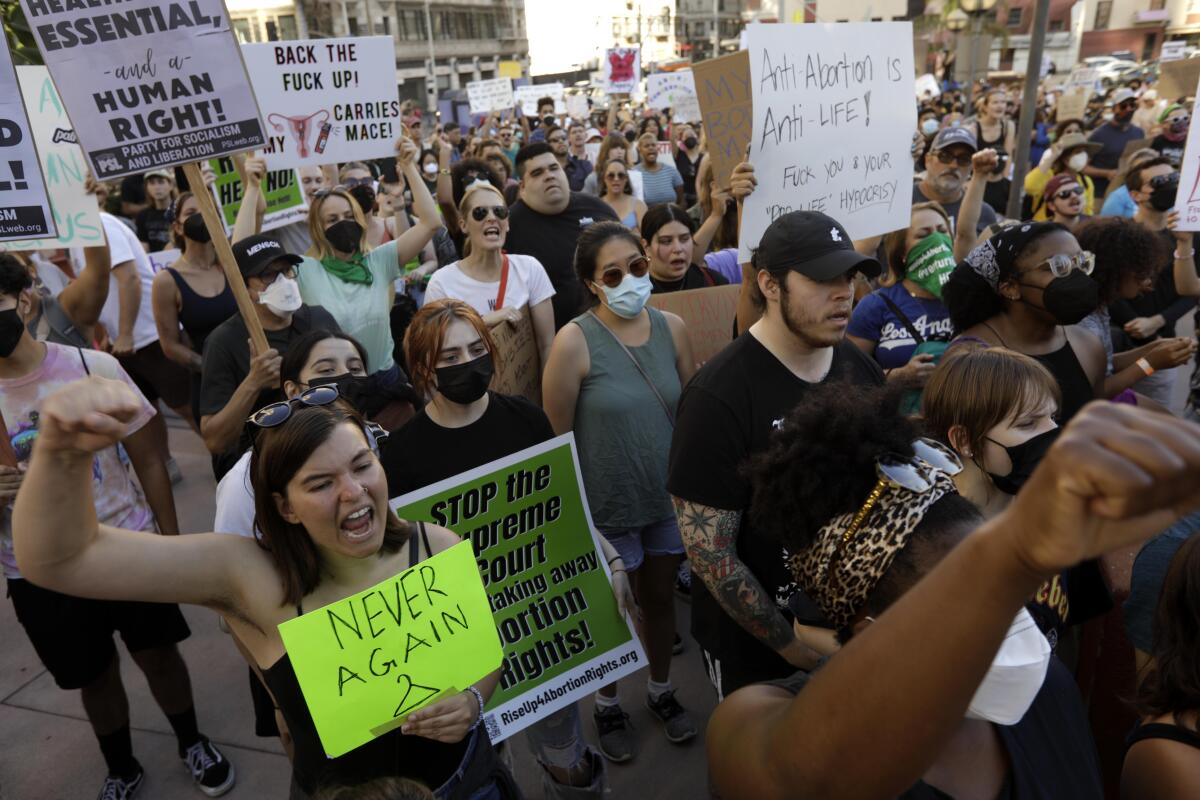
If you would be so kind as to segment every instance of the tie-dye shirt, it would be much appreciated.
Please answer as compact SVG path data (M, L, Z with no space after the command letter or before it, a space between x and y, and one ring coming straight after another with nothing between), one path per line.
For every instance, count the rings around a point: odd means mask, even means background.
M124 382L141 396L134 384L113 356L100 352L46 343L47 353L41 365L25 376L13 379L0 379L0 408L9 438L21 469L26 469L37 433L38 411L45 397L65 385L91 374ZM97 453L93 461L92 484L97 519L103 524L135 530L154 530L153 515L131 474L127 455L119 445ZM11 505L0 506L0 562L7 578L20 578L13 552L11 525ZM128 433L137 432L157 413L143 398L142 409L128 427ZM82 359L87 359L86 371Z

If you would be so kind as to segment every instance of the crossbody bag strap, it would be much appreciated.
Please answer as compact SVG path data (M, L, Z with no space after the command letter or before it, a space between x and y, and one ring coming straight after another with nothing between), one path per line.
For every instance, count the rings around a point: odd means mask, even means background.
M923 344L926 340L917 330L915 326L903 311L889 298L882 292L878 295L889 308L893 314L898 318L906 329L914 338L915 343L918 345Z
M496 302L493 310L498 311L503 307L509 274L509 258L506 253L502 255L502 270Z
M629 349L603 321L592 311L586 312L598 323L600 327L608 333L630 360L641 375L660 403L673 429L675 423L674 414L651 378Z

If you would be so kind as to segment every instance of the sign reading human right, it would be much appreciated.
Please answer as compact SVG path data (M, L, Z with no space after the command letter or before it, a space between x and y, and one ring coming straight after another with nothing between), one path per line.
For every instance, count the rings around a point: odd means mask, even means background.
M769 224L784 213L800 210L822 211L838 220L855 240L907 227L911 208L912 161L910 151L917 115L910 88L914 79L911 23L889 23L752 25L747 28L753 102L753 121L749 160L754 164L759 188L744 201L739 258L746 262Z

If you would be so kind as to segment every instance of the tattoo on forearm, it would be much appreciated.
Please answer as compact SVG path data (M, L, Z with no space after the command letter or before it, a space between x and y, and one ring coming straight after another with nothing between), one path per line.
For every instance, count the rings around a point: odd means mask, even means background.
M774 604L770 594L737 556L736 539L743 512L718 509L674 498L675 509L683 540L694 570L725 611L746 630L772 649L779 650L792 641L794 634L790 625Z

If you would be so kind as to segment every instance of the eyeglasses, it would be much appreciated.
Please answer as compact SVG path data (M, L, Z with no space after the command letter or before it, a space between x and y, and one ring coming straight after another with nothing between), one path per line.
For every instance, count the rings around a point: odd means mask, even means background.
M290 279L295 278L296 271L294 266L290 266L285 269L279 270L272 270L266 271L257 276L262 283L267 286L271 285L281 275Z
M341 185L346 188L354 188L358 186L368 186L374 184L374 179L370 177L365 177L363 178L348 178L341 181Z
M1073 196L1081 196L1085 194L1085 189L1080 186L1075 186L1077 187L1060 190L1055 195L1056 199L1065 200L1070 198Z
M1088 251L1082 251L1074 255L1058 254L1037 265L1032 271L1040 270L1046 266L1055 278L1066 277L1073 270L1077 270L1086 275L1091 275L1095 265L1095 257L1093 253Z
M504 206L476 206L471 211L471 215L474 220L478 222L482 222L487 218L489 211L494 215L497 220L504 220L508 218L509 214L509 209Z
M605 269L601 277L601 282L609 288L618 288L627 273L637 278L642 278L647 274L649 267L649 260L644 256L639 255L631 259L627 264L625 271L616 266Z
M922 494L932 489L936 481L936 473L940 472L951 477L960 473L963 468L961 460L954 451L937 441L925 437L912 441L913 457L905 457L898 454L886 454L877 461L876 469L878 480L874 488L843 534L841 543L846 544L854 537L878 502L884 490L890 486Z
M619 179L622 180L626 179L628 173L622 172L620 173L610 173L605 175L606 179L611 180Z
M248 418L248 422L261 429L278 427L290 419L295 407L300 406L314 407L330 405L339 398L340 393L336 385L322 385L309 388L295 398L268 405L258 410ZM388 431L377 423L367 421L364 425L364 433L372 450L377 451L378 445L387 439L389 435Z
M956 156L951 153L944 150L940 150L935 154L939 162L945 165L956 164L961 167L970 167L972 163L972 154L965 154Z

